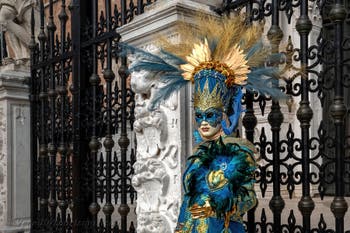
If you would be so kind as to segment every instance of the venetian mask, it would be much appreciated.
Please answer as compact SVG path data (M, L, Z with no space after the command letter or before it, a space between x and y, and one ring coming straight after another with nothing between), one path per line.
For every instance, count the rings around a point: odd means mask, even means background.
M204 111L199 108L195 108L195 118L198 130L201 136L204 140L209 140L217 138L221 133L221 123L223 114L220 110L213 108L209 108L205 110Z

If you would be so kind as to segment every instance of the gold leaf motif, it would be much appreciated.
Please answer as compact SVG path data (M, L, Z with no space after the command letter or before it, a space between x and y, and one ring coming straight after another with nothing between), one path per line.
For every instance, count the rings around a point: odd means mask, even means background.
M228 182L227 178L225 178L223 170L219 169L221 170L213 171L212 171L208 174L207 179L208 185L210 189L215 190L220 189L225 186Z
M194 106L204 111L205 110L209 108L223 109L223 105L221 97L218 89L218 84L216 84L216 85L212 91L211 93L209 90L209 85L207 80L203 88L203 91L195 91L194 98Z

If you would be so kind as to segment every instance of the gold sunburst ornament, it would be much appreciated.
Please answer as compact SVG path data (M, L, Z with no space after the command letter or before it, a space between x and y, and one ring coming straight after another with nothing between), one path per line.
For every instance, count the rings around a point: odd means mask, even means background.
M194 78L195 74L204 69L214 70L220 73L226 77L225 83L227 87L231 87L234 85L245 85L246 83L248 73L250 72L249 67L247 64L248 62L245 58L244 52L236 45L225 55L221 61L212 60L211 51L209 47L207 39L203 40L205 41L193 45L192 53L186 57L187 64L181 65L180 68L184 71L183 75L184 79L194 82Z

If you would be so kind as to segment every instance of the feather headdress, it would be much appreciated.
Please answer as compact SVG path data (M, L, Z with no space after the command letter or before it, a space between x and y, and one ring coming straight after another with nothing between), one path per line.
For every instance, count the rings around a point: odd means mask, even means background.
M240 102L242 97L241 86L245 87L248 91L256 91L263 95L268 95L275 99L284 98L285 96L276 85L278 76L278 68L266 66L268 52L264 47L261 40L262 34L262 25L246 25L242 19L238 17L230 18L226 17L220 18L209 16L201 17L197 25L183 25L179 27L181 42L177 44L162 41L160 50L155 55L122 43L121 45L125 51L135 54L136 58L130 67L131 71L145 70L158 76L160 81L166 84L161 88L151 98L149 109L154 110L160 102L188 83L194 83L195 98L221 99L223 108L230 120L230 126L226 128L226 122L223 122L223 128L226 134L230 134L236 126L241 110ZM221 104L212 101L217 107Z

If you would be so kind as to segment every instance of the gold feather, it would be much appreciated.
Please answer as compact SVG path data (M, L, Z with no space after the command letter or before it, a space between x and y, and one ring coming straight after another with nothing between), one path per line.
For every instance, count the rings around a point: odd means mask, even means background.
M221 17L199 14L193 22L189 23L180 23L177 28L181 42L177 44L171 43L165 39L161 40L161 47L167 51L176 55L187 61L188 65L182 65L181 68L184 72L183 75L186 80L192 80L195 73L202 69L215 69L225 75L228 80L229 85L244 85L247 79L247 74L250 72L249 67L255 67L260 66L266 61L269 51L265 49L261 49L250 57L248 61L245 54L262 38L263 26L258 23L251 25L246 25L244 17L237 16L231 17Z

